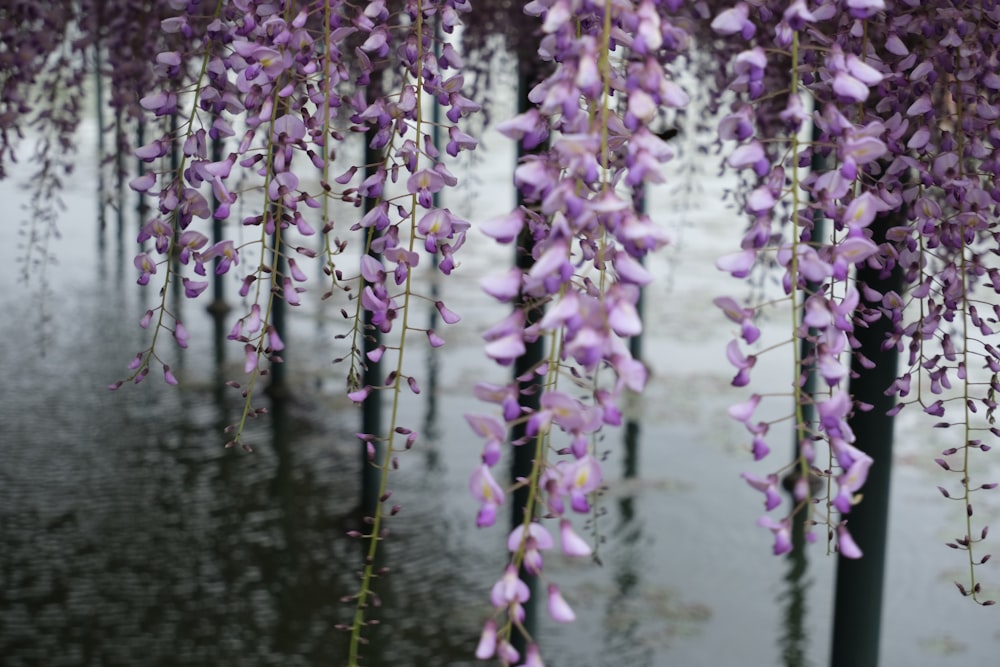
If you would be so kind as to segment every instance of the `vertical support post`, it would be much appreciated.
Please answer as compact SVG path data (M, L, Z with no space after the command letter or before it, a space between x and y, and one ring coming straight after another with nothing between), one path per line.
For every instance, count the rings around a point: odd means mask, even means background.
M170 168L172 178L177 179L173 186L177 189L176 193L179 199L184 191L179 172L181 159L178 133L179 129L177 111L169 115L170 153ZM171 293L175 303L180 303L180 291L181 281L177 279L170 281ZM176 254L168 259L172 263L174 275L181 275L179 258ZM176 234L180 233L176 210L172 215L174 229Z
M526 352L514 361L513 374L519 390L518 401L522 408L532 411L539 410L542 380L534 371L545 358L545 338L539 338L533 342L525 342ZM538 73L533 61L520 58L519 65L518 94L518 114L523 113L531 107L528 94ZM529 443L513 447L511 474L512 481L530 476L534 461L535 448ZM530 597L524 605L525 615L523 625L529 633L534 634L537 614L537 577L529 572L522 566L519 577L529 586ZM525 226L518 237L515 252L515 265L524 272L528 271L534 264L533 256L534 242L529 227ZM520 486L512 493L511 518L512 528L524 523L529 490L526 486ZM512 443L524 442L526 435L526 423L520 423L511 428ZM530 326L541 319L544 310L540 307L533 307L525 310L527 317L526 326ZM526 648L524 637L515 631L512 636L512 645L523 655ZM518 309L524 308L526 298L523 294L518 297ZM518 161L526 154L519 144L517 157ZM517 204L524 205L523 199L518 192Z
M858 439L854 445L874 458L865 486L863 502L853 508L849 516L850 532L865 555L855 561L839 555L837 565L831 667L878 667L880 632L886 549L894 419L886 414L895 404L894 396L886 396L885 391L897 377L898 355L896 349L883 350L882 345L892 325L884 317L864 328L856 328L855 335L860 345L852 356L850 390L855 399L873 406L868 412L855 409L848 423ZM903 272L898 264L891 270L873 269L867 266L858 268L858 280L882 293L903 291ZM877 216L871 227L875 244L885 243L888 229L905 223L905 215L898 211ZM869 369L861 365L858 354L872 361L875 365Z
M124 153L121 149L124 139L124 126L121 108L115 108L115 131L114 135L115 145L115 157L116 217L117 234L119 239L123 238L125 223L125 201L126 179L124 160Z
M213 299L206 308L213 319L214 331L213 341L217 369L221 370L225 360L225 334L224 319L230 308L225 299L224 279L213 270L212 278ZM222 221L214 214L221 203L216 196L213 189L212 200L212 230L213 244L222 240ZM223 143L221 137L216 136L211 139L210 149L212 161L217 162L222 160ZM212 265L217 267L221 261L221 257L216 257ZM279 329L279 334L284 335L284 331Z
M270 381L267 389L272 403L277 403L287 397L288 388L286 381L286 362L273 362L269 364ZM286 314L288 305L284 298L274 298L271 314L271 323L283 338L286 343L285 348L280 355L284 361L288 358L290 338L286 328ZM270 214L274 216L275 229L272 238L275 272L270 278L278 283L285 272L286 261L281 253L280 233L281 221L278 216L282 209L274 205Z
M104 130L104 86L102 70L102 58L99 38L94 47L94 59L95 93L97 128L97 142L98 212L99 230L98 245L103 254L105 242L104 236L106 225L106 188L103 165L103 160L106 153Z
M148 206L146 202L145 195L139 194L137 199L136 210L140 227L145 223L144 218L148 210ZM136 122L136 146L141 146L145 145L145 120L141 115ZM146 168L144 161L137 157L137 176L141 176L145 174Z
M373 321L373 313L364 309L363 336L364 369L362 383L366 386L381 386L384 380L381 361L373 362L368 358L368 353L377 349L382 343L382 334ZM369 459L365 443L361 443L360 452L362 463L361 488L361 508L363 516L373 516L379 499L380 470L372 464ZM382 391L371 391L362 403L362 417L361 432L375 436L374 444L376 448L375 461L381 461L383 445L376 439L382 434ZM375 174L383 159L382 151L371 147L376 135L376 130L370 128L365 135L364 159L365 163L364 174L365 179ZM370 76L369 89L377 95L381 93L382 83L382 73L376 69ZM369 212L378 204L374 199L364 198L363 209L365 213ZM369 249L366 250L371 257L381 260L381 255ZM367 245L367 237L361 241ZM368 234L365 229L361 234Z
M428 348L427 356L426 397L426 410L423 428L423 435L427 443L434 444L438 434L437 417L438 397L437 393L438 379L438 351L433 348ZM441 144L441 107L435 98L431 100L431 140L434 146L440 150ZM440 291L438 281L439 256L435 253L431 255L432 275L429 286L430 298L434 303L438 300ZM440 28L440 16L436 14L434 18L434 51L436 57L440 57L442 34ZM428 310L428 329L436 329L439 317L438 309L432 305ZM428 468L433 468L437 466L438 452L436 446L430 446L427 451ZM441 191L434 191L432 195L432 206L438 209L441 205Z
M802 390L805 395L811 397L815 395L817 383L817 371L815 365L816 346L813 339L816 333L815 329L810 329L810 337L801 339L799 357L800 361L799 376L804 376ZM825 223L821 213L814 212L810 238L815 240L825 235ZM783 487L792 493L801 473L799 465L793 465L791 471L783 480ZM813 402L806 402L801 408L802 419L808 429L815 421L815 410ZM814 151L811 160L810 169L814 174L826 170L826 159ZM792 531L792 552L802 551L804 547L804 530ZM800 458L802 444L799 440L799 431L797 423L793 430L794 448L793 463ZM822 286L822 282L807 280L805 288L806 296L816 293ZM814 123L811 133L814 144L820 140L821 132ZM800 318L805 318L805 309L803 304Z
M805 576L808 570L808 561L806 553L805 527L802 519L792 521L791 532L791 551L787 554L788 570L784 578L787 588L782 595L784 606L784 619L780 641L782 652L782 660L785 667L802 667L805 663L807 639L805 630L806 604L806 589ZM818 376L815 364L816 346L812 337L816 332L811 329L809 338L803 338L800 342L800 359L799 376L805 376L802 388L804 395L815 396ZM814 211L810 238L815 241L825 234L825 221L819 212ZM793 465L791 471L783 480L783 487L794 496L794 490L802 472L798 465ZM801 418L808 429L815 423L815 407L811 401L801 406ZM814 174L826 170L826 158L813 151L810 168ZM794 451L793 461L797 461L801 453L800 431L797 426L793 429ZM807 281L805 290L807 297L822 288L822 282ZM821 131L814 123L811 130L812 141L816 144L820 140ZM805 318L804 305L800 317ZM814 480L808 481L812 485Z

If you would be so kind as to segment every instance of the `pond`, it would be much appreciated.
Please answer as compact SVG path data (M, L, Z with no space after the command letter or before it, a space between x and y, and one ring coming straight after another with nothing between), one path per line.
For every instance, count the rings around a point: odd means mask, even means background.
M120 244L113 211L102 233L98 221L94 147L94 122L81 128L79 164L62 194L66 204L45 281L20 282L17 243L3 244L0 254L7 289L2 295L0 378L0 532L0 652L6 665L337 665L345 654L346 636L334 626L349 621L362 548L344 534L356 526L359 489L358 410L340 396L344 369L331 363L341 322L335 304L296 311L287 340L292 399L252 425L253 452L224 448L223 428L239 416L239 393L218 384L240 373L239 351L231 347L220 360L212 341L212 320L199 302L181 304L193 343L170 360L182 384L170 389L156 377L111 394L106 388L148 340L136 324L153 294L135 285L132 242L138 225L129 196ZM725 183L714 178L714 157L694 171L674 178L688 189L652 192L650 210L676 235L672 248L648 264L657 279L647 292L645 358L653 373L649 393L632 407L632 429L605 433L607 487L589 529L601 535L600 566L550 557L545 568L576 610L578 622L562 627L542 618L539 636L549 667L823 665L828 661L835 561L821 543L808 549L805 564L771 556L770 535L754 525L764 508L738 474L754 469L743 429L725 418L725 406L738 399L723 351L731 333L710 299L742 289L713 268L713 260L737 242L739 221L721 202ZM506 377L482 355L479 334L504 314L478 290L478 280L509 260L509 252L474 234L461 268L438 288L463 323L441 330L449 343L435 357L419 346L409 358L426 391L405 401L401 421L425 435L390 477L394 500L403 506L384 548L390 574L378 584L380 624L365 652L368 666L471 666L481 624L489 614L488 590L503 568L503 529L477 530L467 483L481 450L461 415L487 409L468 395L472 381ZM882 647L883 665L992 665L1000 647L997 608L979 608L959 596L950 581L962 577L962 558L942 544L961 531L960 515L934 490L942 475L931 461L940 447L926 423L903 415L894 469ZM461 175L470 184L462 199L448 204L474 221L502 212L512 204L505 171L514 159L505 141L491 134L480 162ZM29 182L17 176L0 184L10 234L20 225ZM758 373L778 389L787 386L788 366L763 358ZM988 583L999 579L992 564L982 570ZM997 501L979 511L997 515Z

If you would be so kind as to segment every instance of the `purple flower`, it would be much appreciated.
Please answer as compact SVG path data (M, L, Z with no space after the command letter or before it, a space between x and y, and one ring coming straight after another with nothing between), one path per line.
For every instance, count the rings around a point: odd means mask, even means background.
M459 315L447 308L442 301L435 302L435 307L445 323L448 324L452 324L457 323L461 319Z
M231 265L238 264L238 253L232 240L228 240L217 243L200 255L199 261L203 262L216 257L221 258L215 272L218 276L227 272Z
M408 193L418 195L418 202L424 208L431 208L432 204L432 200L431 195L442 190L444 186L444 180L440 173L431 169L424 168L414 173L407 179L406 187Z
M765 458L770 453L770 449L762 435L755 435L752 441L752 447L751 449L754 460L759 461Z
M273 325L269 325L267 329L268 347L272 352L278 352L284 349L285 346L276 329Z
M780 505L782 501L778 488L779 479L777 475L771 474L765 480L749 473L742 473L741 476L752 488L765 494L765 507L766 511L771 511Z
M571 522L567 519L560 519L560 541L563 554L570 557L581 557L591 555L592 551L590 545L576 534L573 529Z
M789 552L792 547L789 523L787 519L780 522L775 521L767 515L758 520L758 525L771 530L774 535L775 540L773 548L774 555L781 555Z
M833 86L833 90L836 94L839 101L844 104L850 104L863 102L869 97L869 87L846 71L839 71L834 77Z
M728 272L734 277L739 278L744 278L748 276L756 261L756 252L750 248L742 251L725 255L716 260L716 267L720 270Z
M145 253L135 256L134 265L139 271L140 275L137 281L138 285L144 285L148 284L151 276L157 272L156 263L150 258L148 254Z
M195 298L201 294L208 286L208 281L193 281L186 277L185 276L182 280L185 296L188 298Z
M852 200L845 211L843 217L843 222L848 226L851 231L862 229L870 225L879 211L883 208L880 201L870 192L865 192Z
M518 661L520 657L519 652L505 639L500 641L497 650L497 654L500 660L505 664L512 665ZM511 607L520 607L519 603L514 603Z
M742 169L748 167L754 167L762 161L766 161L764 150L762 145L759 141L755 140L737 147L727 160L730 167L737 169Z
M493 657L496 651L497 639L497 629L496 622L492 619L488 619L484 625L481 636L476 648L475 653L476 658L482 660L486 660Z
M846 0L846 6L851 16L858 19L865 19L870 18L880 11L886 10L884 0Z
M859 455L845 472L837 478L838 492L833 502L838 511L844 514L848 513L852 507L854 494L862 487L867 478L868 472L873 462L871 457L856 450Z
M257 349L248 343L244 347L244 355L245 359L244 364L244 372L249 375L255 372L258 367L258 356Z
M848 531L846 525L846 521L840 523L837 527L837 533L838 549L843 556L850 559L857 559L862 557L862 552Z
M183 264L188 264L193 253L197 251L208 243L208 239L205 235L193 230L186 230L180 234L177 240L177 246L179 250L178 260Z
M719 138L723 140L734 140L742 142L750 138L754 132L752 107L748 105L742 107L737 111L724 117L719 123L718 128Z
M508 565L505 570L503 575L494 585L491 592L491 601L494 606L500 608L508 605L514 602L518 602L522 603L528 600L530 596L530 591L527 585L519 578L517 570L513 565Z
M179 320L175 322L174 337L179 347L187 349L190 336L183 324Z
M530 538L534 539L538 549L545 550L550 549L555 545L552 537L545 527L541 523L535 522L528 523L527 532L523 523L513 529L508 538L507 545L509 551L514 552L518 551L521 545L522 538L526 540L524 537L525 531Z
M454 157L460 152L464 150L471 150L477 147L478 141L473 137L461 131L455 126L449 127L449 140L445 149L448 154Z
M761 401L761 396L757 394L753 394L747 401L732 405L728 409L728 413L730 417L739 422L746 424L750 421L753 413Z
M524 328L525 314L519 310L515 310L505 319L485 332L482 337L487 341L485 348L486 355L503 364L508 364L525 352Z
M177 109L177 98L176 93L156 93L150 94L142 98L139 102L142 108L154 112L156 116L167 116L173 114Z
M753 324L754 310L742 307L733 299L729 297L719 297L713 300L713 304L722 309L726 317L732 321L741 325L741 337L749 344L753 344L760 337L760 330Z
M789 26L793 30L798 31L804 29L807 23L813 23L817 21L816 17L808 8L804 0L794 0L785 11L783 15L783 19Z
M522 144L526 150L530 150L540 145L548 135L548 129L537 109L531 109L526 112L501 123L497 127L497 131L510 139L522 139Z
M465 419L474 432L480 437L489 440L494 440L501 442L505 440L507 436L507 430L505 426L495 418L491 416L466 414Z
M537 643L530 643L525 650L525 660L521 667L545 667L540 655L539 649Z
M732 381L732 385L738 387L746 386L749 382L749 372L755 364L756 360L756 356L752 355L748 356L744 356L740 350L738 341L734 340L727 345L727 358L731 364L739 371Z
M592 456L588 455L567 465L563 470L563 483L562 492L570 496L572 508L578 512L584 513L590 511L590 505L585 496L600 487L603 476L599 462Z
M735 6L719 13L711 23L711 29L721 36L726 36L740 33L743 38L748 40L752 38L756 31L754 24L749 21L749 8L745 2L740 2Z
M547 606L550 617L557 623L569 623L574 621L576 617L572 609L564 599L556 585L550 583L547 588Z
M156 183L156 172L149 172L133 179L129 183L129 187L139 193L145 193Z
M482 290L489 295L502 302L508 302L516 298L520 291L522 279L522 272L518 267L513 267L500 276L495 275L484 278L479 282Z
M476 468L470 479L470 490L475 498L481 502L481 508L477 520L477 526L482 527L492 526L495 521L497 507L504 503L504 492L494 479L488 466L484 464Z
M473 386L473 392L477 399L482 401L500 404L503 409L503 416L505 420L512 421L521 415L518 399L518 393L516 385L510 384L504 386L481 382Z

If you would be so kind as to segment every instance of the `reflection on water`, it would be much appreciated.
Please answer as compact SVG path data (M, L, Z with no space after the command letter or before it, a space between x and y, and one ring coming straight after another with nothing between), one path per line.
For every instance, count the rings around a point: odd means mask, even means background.
M60 308L74 332L51 343L44 365L29 352L4 358L3 451L0 521L4 547L0 565L4 582L0 618L0 651L5 664L84 665L184 664L327 665L344 655L345 636L332 628L350 616L341 598L354 591L360 546L342 536L354 524L359 468L348 446L346 417L280 403L272 404L268 421L256 427L254 454L224 449L221 431L238 413L233 393L167 389L151 379L141 387L111 395L95 384L119 374L125 351L139 346L134 334L107 325L122 318L98 296L76 295ZM461 597L461 576L448 561L426 558L442 541L441 526L417 517L400 526L386 553L387 564L404 572L419 564L421 580L408 591L395 590L406 583L405 576L385 578L378 591L386 606L382 629L374 634L367 664L460 664L471 652L479 621L452 618L449 611ZM1 325L4 340L23 340L30 318L9 318Z
M788 586L779 595L777 601L784 609L784 626L780 635L781 652L783 661L783 667L810 667L815 663L809 659L809 644L804 622L807 611L807 592L812 582L805 577L808 571L807 547L804 525L800 520L792 523L792 550L786 555L787 569L784 580Z

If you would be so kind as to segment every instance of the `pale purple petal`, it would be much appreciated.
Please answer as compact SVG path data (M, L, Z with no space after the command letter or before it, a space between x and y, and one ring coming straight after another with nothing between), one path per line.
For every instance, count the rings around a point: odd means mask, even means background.
M548 610L552 619L558 623L569 623L575 620L575 614L563 597L555 584L548 584Z
M739 252L725 255L716 260L716 267L720 270L728 272L734 277L739 278L744 278L748 276L756 261L756 252L750 248Z
M842 556L851 559L857 559L862 557L862 552L848 531L846 525L846 521L837 526L838 547Z
M485 624L475 652L476 659L485 660L492 658L496 652L497 638L497 627L494 619L489 619Z
M571 522L567 519L560 520L560 538L563 555L573 557L591 556L592 550L589 544L573 531Z

